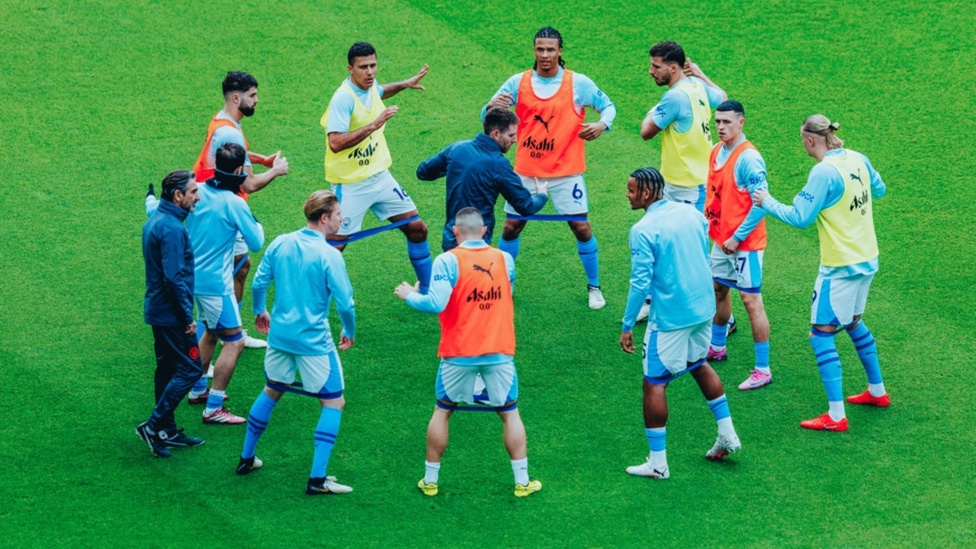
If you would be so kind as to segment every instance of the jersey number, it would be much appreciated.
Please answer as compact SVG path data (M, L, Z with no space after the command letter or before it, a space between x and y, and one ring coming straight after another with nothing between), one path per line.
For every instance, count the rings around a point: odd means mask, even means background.
M405 192L402 188L396 187L392 190L399 198L402 202L403 201L410 197L409 196L406 191Z
M744 271L746 264L746 257L740 257L736 259L736 267L735 269L737 273L742 274Z
M579 188L578 182L576 185L575 183L571 194L574 200L578 200L582 199L583 195L583 191Z

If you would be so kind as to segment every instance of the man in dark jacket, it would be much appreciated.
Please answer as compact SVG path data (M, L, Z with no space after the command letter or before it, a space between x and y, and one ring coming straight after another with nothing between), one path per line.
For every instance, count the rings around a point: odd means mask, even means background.
M484 240L490 244L494 225L494 207L500 193L520 215L527 216L537 213L548 202L546 183L537 183L537 194L531 194L524 186L508 160L504 155L515 141L518 118L510 110L498 107L487 110L483 123L484 133L476 135L474 139L456 142L422 163L417 170L417 179L431 181L446 176L446 219L442 239L442 247L445 252L459 245L453 233L453 223L458 212L465 207L477 208L483 217L486 229Z
M156 405L149 419L137 426L136 432L147 444L157 457L170 457L169 447L187 447L201 445L204 440L185 435L175 424L174 410L204 372L197 343L196 324L193 318L194 260L189 234L183 224L188 213L192 211L199 198L194 175L191 171L179 170L170 173L163 179L161 199L157 213L149 218L143 228L142 241L146 275L146 291L144 303L144 320L152 327L156 354L155 393Z

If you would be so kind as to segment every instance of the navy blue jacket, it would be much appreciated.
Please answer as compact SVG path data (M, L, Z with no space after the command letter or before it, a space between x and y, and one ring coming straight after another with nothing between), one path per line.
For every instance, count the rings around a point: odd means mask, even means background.
M524 186L508 160L502 153L499 144L483 133L479 133L474 139L456 142L420 164L417 169L417 176L419 180L432 181L446 175L446 218L442 239L442 246L445 251L456 247L457 243L452 231L456 214L461 208L470 207L478 209L482 214L486 228L485 241L490 244L494 225L494 207L500 193L519 214L526 216L535 214L546 204L548 197L542 194L532 195Z
M144 320L149 325L165 327L187 327L193 322L194 259L189 234L183 223L188 213L169 200L160 200L157 212L149 217L143 228L142 238L146 277L146 290L144 304Z

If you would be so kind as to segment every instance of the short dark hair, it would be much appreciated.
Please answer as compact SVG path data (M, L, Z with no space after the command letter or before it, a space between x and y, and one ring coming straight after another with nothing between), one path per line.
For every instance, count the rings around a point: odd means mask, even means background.
M550 26L546 26L537 31L533 39L533 45L536 39L557 39L559 49L563 48L563 40L558 30ZM560 67L565 67L565 62L561 54L558 62ZM533 69L537 69L537 64L534 64Z
M650 191L652 199L656 200L660 198L663 192L665 181L662 174L656 168L650 167L636 169L630 176L636 181L638 194L642 193L646 190Z
M506 108L496 106L489 108L484 117L483 126L485 135L490 135L492 131L496 130L503 131L507 130L512 124L518 124L519 120L515 113Z
M347 56L348 64L353 66L354 59L357 57L366 57L377 54L375 49L369 42L356 42L349 48Z
M172 202L176 191L186 192L187 184L195 179L193 172L186 170L177 170L169 173L163 180L161 186L162 187L161 198Z
M716 112L730 112L728 111L734 112L744 117L744 109L743 105L739 102L735 100L730 99L723 102L716 108Z
M243 147L236 143L226 143L216 150L215 159L215 166L217 170L228 173L232 173L245 164L246 151Z
M245 92L252 88L256 88L258 84L257 80L251 75L242 71L232 71L227 73L222 84L222 89L225 96L234 92Z
M649 52L651 57L660 57L664 62L671 63L676 63L681 66L685 65L686 57L682 48L678 43L671 41L665 41L656 44L650 48Z

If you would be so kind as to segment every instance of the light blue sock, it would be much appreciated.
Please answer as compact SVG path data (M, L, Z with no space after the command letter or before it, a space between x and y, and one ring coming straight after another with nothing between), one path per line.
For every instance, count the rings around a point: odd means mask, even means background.
M834 335L813 329L810 341L815 354L819 372L826 391L828 402L842 402L842 375L841 364L834 339Z
M587 279L587 283L592 286L599 286L599 271L598 246L596 237L592 236L590 240L586 242L577 241L577 250L581 260Z
M247 428L243 447L241 457L246 458L254 457L256 445L268 424L273 410L277 402L262 391L252 406L248 415Z
M650 453L664 451L666 447L666 430L665 426L660 428L645 428L645 433L649 446Z
M314 442L315 448L310 478L326 478L328 462L337 437L342 411L336 408L323 407L314 436Z
M722 348L726 346L727 340L728 323L719 325L714 323L712 325L711 346Z
M716 420L719 421L730 417L730 412L727 398L725 394L712 400L708 400L707 402Z
M865 370L869 383L874 384L879 384L883 383L878 357L876 342L871 332L862 321L853 330L847 331L856 349L857 354Z
M432 268L432 262L430 249L427 242L415 243L407 240L407 250L409 259L415 271L417 279L420 283L419 289L421 293L426 294L429 288Z
M508 253L512 256L513 260L517 258L520 250L520 237L517 236L514 240L508 240L501 238L499 242L499 249Z
M759 343L754 343L755 359L755 368L766 373L769 373L769 353L770 351L769 342L763 342Z

